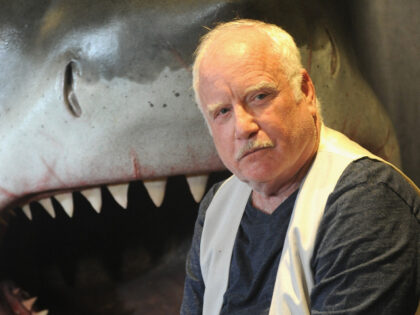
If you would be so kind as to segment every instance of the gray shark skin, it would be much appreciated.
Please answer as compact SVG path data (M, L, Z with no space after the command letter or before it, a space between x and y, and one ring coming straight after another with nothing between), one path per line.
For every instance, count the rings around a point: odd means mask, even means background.
M200 113L195 104L191 83L191 66L194 50L201 35L218 21L225 21L236 17L260 19L280 25L293 35L301 51L303 64L313 78L322 107L325 124L342 131L374 153L396 164L400 164L399 150L392 124L375 95L358 70L357 62L333 2L279 1L218 1L214 0L154 1L137 0L117 1L66 0L46 1L0 1L0 209L4 211L65 192L72 192L100 186L159 179L180 175L200 175L225 169L218 157ZM132 303L132 307L138 310L149 304ZM174 301L175 307L161 312L169 315L178 305ZM161 277L165 272L155 272L156 277ZM147 314L161 314L148 309ZM126 298L132 290L126 288Z

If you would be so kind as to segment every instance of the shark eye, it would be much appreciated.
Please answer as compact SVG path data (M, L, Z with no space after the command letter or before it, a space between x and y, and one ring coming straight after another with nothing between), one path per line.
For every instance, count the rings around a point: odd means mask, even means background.
M67 64L64 75L64 86L63 90L64 96L64 100L67 107L70 111L75 117L80 117L82 113L81 108L80 106L74 90L74 81L73 74L74 68L76 65L74 61L72 61Z

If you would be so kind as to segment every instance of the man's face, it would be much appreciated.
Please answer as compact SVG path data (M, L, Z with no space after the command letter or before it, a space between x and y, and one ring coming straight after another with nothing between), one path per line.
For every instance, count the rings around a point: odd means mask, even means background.
M223 35L210 46L200 64L199 75L198 94L205 118L211 130L216 149L227 168L242 180L249 183L255 190L269 193L293 180L300 169L308 164L316 151L317 139L316 112L315 97L312 83L306 73L303 72L307 79L302 87L303 95L300 101L296 101L291 87L279 64L275 54L270 51L268 41L261 41L269 37L258 33L246 32L236 30Z

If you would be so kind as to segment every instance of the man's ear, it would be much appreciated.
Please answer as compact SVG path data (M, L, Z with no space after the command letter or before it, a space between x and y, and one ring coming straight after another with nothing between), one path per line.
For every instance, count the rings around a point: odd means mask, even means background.
M305 69L301 70L302 79L301 86L302 96L306 101L306 103L316 111L316 97L315 88L311 79L308 73Z
M302 79L301 86L301 90L307 100L310 100L315 99L315 89L312 81L308 73L305 69L302 69L301 72Z

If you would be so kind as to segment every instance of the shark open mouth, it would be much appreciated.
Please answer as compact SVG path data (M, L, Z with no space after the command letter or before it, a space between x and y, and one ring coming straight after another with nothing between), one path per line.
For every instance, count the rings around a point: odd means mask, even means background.
M115 189L102 186L93 194L91 190L71 193L64 200L62 194L23 206L24 212L20 209L4 211L1 218L0 275L2 294L0 314L43 314L90 314L175 314L179 312L183 288L185 258L189 245L198 208L197 202L211 185L228 176L228 172L217 172L210 175L193 177L177 176L170 177L165 181L144 182L140 181L132 182L114 195ZM127 196L125 205L123 192L125 188Z

